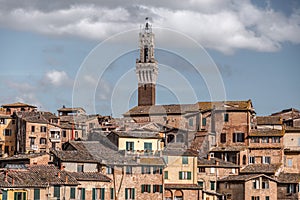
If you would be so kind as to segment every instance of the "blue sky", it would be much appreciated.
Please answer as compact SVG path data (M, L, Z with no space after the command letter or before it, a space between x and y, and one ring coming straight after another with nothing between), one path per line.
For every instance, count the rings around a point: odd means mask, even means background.
M280 1L238 0L184 1L177 0L171 1L123 1L119 0L109 1L71 1L54 0L50 5L44 1L0 0L0 69L0 105L18 101L36 105L42 110L54 112L63 105L70 106L82 106L90 113L118 116L137 104L136 93L135 60L138 56L138 33L140 25L144 23L145 17L150 17L156 37L156 57L160 66L157 93L157 104L192 103L199 101L222 100L246 100L251 99L258 115L265 115L292 107L300 109L300 2L296 0Z

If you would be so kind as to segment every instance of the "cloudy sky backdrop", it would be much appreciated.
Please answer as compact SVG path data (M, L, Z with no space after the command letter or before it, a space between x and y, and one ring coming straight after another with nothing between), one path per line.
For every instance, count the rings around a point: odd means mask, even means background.
M139 28L144 22L145 17L150 17L153 27L169 30L179 33L199 44L204 48L217 66L221 74L226 93L226 100L243 100L252 99L255 108L259 115L265 115L287 108L293 107L300 108L300 2L296 0L281 1L239 0L190 0L186 1L178 0L167 1L155 0L151 1L97 0L76 1L56 0L50 2L35 0L0 0L0 66L1 70L0 79L0 104L20 101L36 105L41 109L54 112L63 105L71 106L74 86L82 65L93 49L109 38L118 34ZM108 68L106 78L83 76L86 82L84 86L88 89L88 82L98 86L94 92L96 110L88 105L74 105L85 107L88 112L98 112L102 114L112 114L111 104L113 93L124 74L128 72L134 75L135 60L138 54L136 49L124 55L117 55ZM185 99L183 103L193 103L197 101L210 101L211 97L203 81L197 82L190 81L196 97ZM176 97L180 92L161 87L158 91L157 102L161 104L178 103ZM180 44L181 50L187 52L193 57L193 48L184 42L168 39L167 30L159 34L161 43L166 42ZM157 50L157 61L169 59L176 63L181 60ZM131 97L117 115L136 104L136 93L132 93ZM161 80L165 79L174 80L168 73L171 69L161 70L159 75ZM181 68L173 67L177 73L185 74L189 64L182 62ZM119 39L118 44L130 47L128 41ZM138 47L137 34L132 45ZM158 37L155 45L160 46ZM99 59L105 59L103 55L99 55ZM136 80L132 79L133 85L136 85ZM105 50L110 51L108 44ZM171 65L171 61L164 61ZM181 91L184 93L184 86Z

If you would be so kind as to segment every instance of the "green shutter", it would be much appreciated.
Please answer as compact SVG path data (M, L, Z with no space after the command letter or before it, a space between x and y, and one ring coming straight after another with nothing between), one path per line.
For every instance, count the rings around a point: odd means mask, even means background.
M135 188L132 188L132 199L135 199Z
M60 199L60 186L54 186L54 197L58 197L56 198Z
M17 199L18 192L14 192L14 200L18 200L18 197Z
M142 183L141 188L141 192L144 193L144 185Z
M96 200L96 189L94 188L92 188L92 200Z
M179 172L179 180L182 180L182 172Z
M23 192L23 200L24 200L28 199L26 197L26 192Z
M187 172L187 179L190 180L191 180L191 172Z
M105 198L105 188L101 188L100 191L101 189L101 200L104 200Z
M126 150L129 150L129 144L130 143L126 142Z
M114 188L110 188L110 199L114 199Z
M7 190L2 190L2 200L7 200Z
M164 174L164 179L168 179L168 171L165 171Z
M85 200L85 188L82 188L82 200Z
M188 164L188 157L187 156L183 156L182 159L182 164Z
M206 118L202 118L202 126L206 126Z
M150 194L151 190L151 185L146 186L148 187L148 191Z
M40 200L40 189L34 189L34 200Z
M128 188L125 188L125 199L127 200L128 198Z
M163 185L160 185L159 188L160 191L158 192L163 193Z
M70 188L70 198L75 199L75 188Z

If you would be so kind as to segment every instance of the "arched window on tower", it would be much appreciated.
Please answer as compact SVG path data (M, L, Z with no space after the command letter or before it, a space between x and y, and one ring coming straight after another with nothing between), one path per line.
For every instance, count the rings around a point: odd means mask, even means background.
M144 51L144 62L147 62L148 58L148 48L149 47L145 46Z
M174 143L175 141L175 136L173 134L169 134L167 137L167 143Z

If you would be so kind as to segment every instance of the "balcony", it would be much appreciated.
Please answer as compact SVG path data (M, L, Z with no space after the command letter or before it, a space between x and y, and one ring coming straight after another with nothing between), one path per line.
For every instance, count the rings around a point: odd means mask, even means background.
M61 140L60 136L58 135L52 135L54 136L51 135L49 139L50 139L50 142L60 142Z

